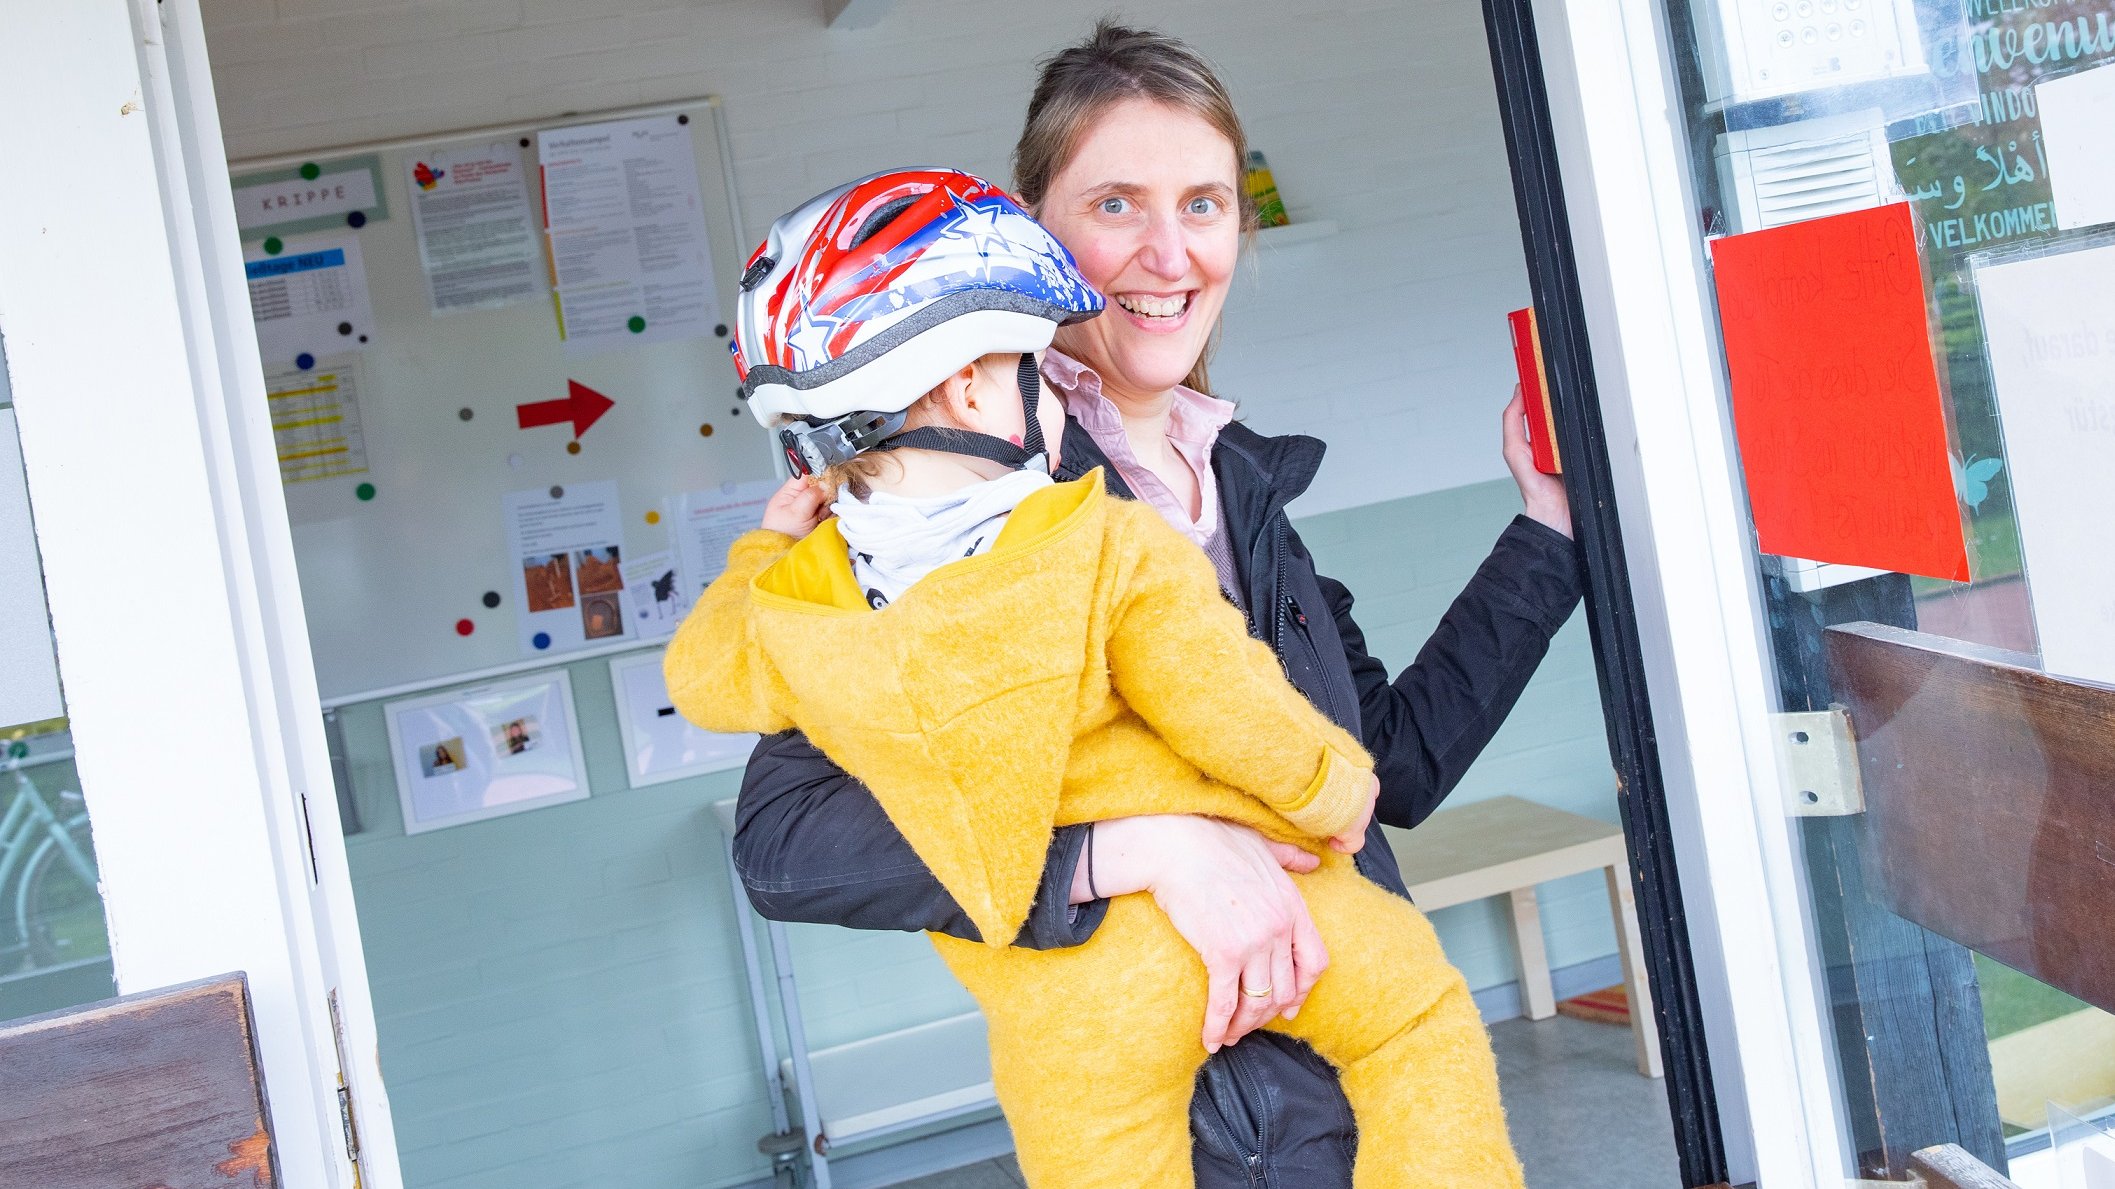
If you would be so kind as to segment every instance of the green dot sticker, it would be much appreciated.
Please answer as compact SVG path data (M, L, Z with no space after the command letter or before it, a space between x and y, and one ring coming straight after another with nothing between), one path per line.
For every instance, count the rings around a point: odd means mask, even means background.
M262 246L268 255L278 255L283 249L283 242L279 237L273 236L265 239Z
M634 315L628 319L626 324L629 330L634 334L641 333L646 327L646 321L642 316Z
M301 179L312 181L317 179L321 175L320 167L312 162L301 165L299 171Z
M376 488L372 483L362 482L355 489L355 496L361 501L371 501L376 493Z
M8 748L8 758L18 760L24 758L29 754L29 748L26 742L19 739L11 742Z

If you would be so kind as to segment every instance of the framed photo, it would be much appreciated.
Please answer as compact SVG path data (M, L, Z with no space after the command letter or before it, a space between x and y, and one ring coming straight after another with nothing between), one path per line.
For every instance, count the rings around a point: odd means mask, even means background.
M589 796L569 676L561 670L387 703L383 706L407 835L581 799Z
M609 664L621 732L626 752L628 785L633 789L745 765L758 739L754 734L727 735L706 731L689 723L674 709L662 676L663 650L616 657Z

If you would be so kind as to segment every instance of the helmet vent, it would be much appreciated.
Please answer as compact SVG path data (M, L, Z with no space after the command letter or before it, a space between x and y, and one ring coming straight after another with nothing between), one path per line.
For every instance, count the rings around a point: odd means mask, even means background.
M878 208L860 227L847 248L856 248L877 234L898 217L923 195L910 195L891 200Z

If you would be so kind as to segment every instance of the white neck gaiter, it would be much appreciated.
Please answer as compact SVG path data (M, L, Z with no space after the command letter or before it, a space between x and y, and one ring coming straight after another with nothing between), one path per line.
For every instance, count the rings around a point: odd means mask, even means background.
M942 565L989 550L1009 515L1028 495L1054 482L1046 472L1029 469L1010 472L999 479L973 484L942 496L911 499L874 491L865 502L842 490L831 506L850 552L854 573L871 606L877 609L893 601L919 580Z

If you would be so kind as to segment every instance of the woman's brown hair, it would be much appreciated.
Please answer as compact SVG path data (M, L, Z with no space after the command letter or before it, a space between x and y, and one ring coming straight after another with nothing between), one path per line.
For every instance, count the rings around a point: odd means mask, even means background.
M1243 182L1247 148L1244 131L1227 91L1208 62L1185 42L1159 33L1125 27L1104 18L1086 39L1044 60L1013 157L1015 193L1031 212L1038 212L1053 179L1069 161L1092 124L1109 106L1133 98L1149 99L1191 113L1223 135L1229 141L1242 230L1254 227L1254 205ZM1207 362L1217 338L1216 326L1213 337L1185 380L1186 387L1208 393Z

